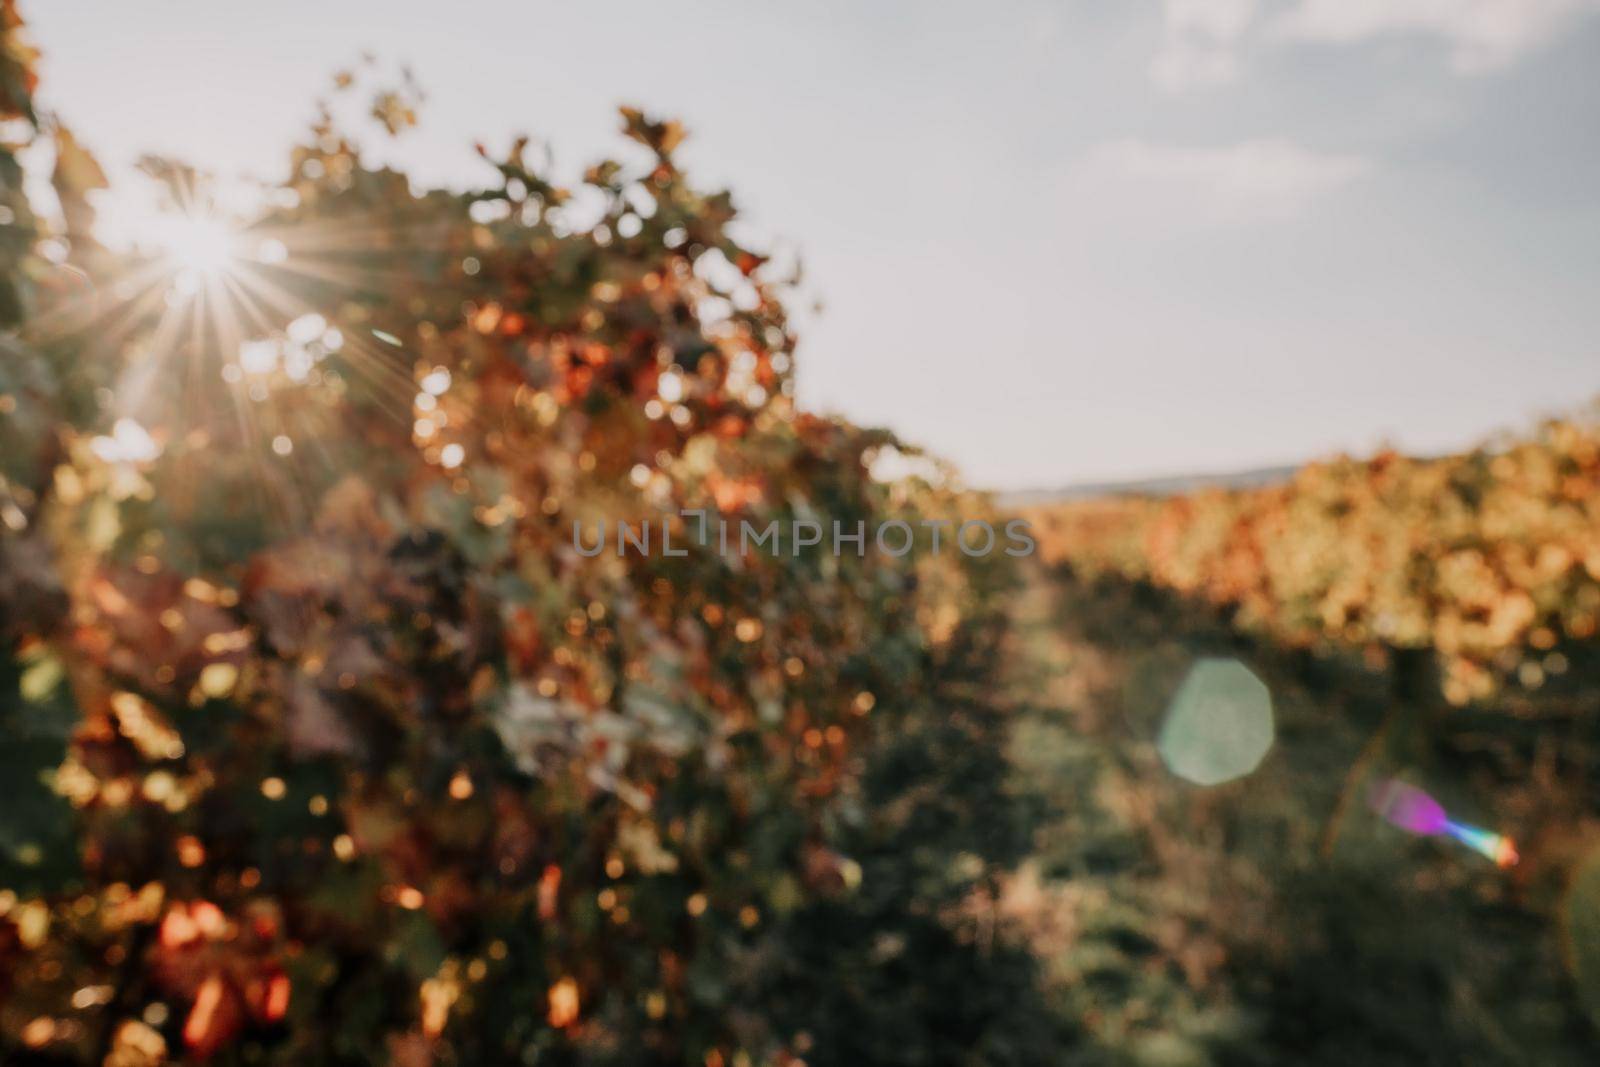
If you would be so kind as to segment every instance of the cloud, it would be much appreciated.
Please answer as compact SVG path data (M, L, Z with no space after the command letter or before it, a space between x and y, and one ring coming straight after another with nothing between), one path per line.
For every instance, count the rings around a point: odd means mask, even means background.
M1361 156L1322 152L1283 139L1259 139L1212 147L1173 146L1131 138L1100 144L1087 155L1077 171L1082 193L1138 207L1139 211L1173 214L1190 221L1212 222L1287 218L1298 214L1312 202L1357 180L1372 170L1370 161Z
M1259 0L1164 0L1162 42L1150 66L1151 79L1162 88L1174 92L1225 84L1237 79L1245 55L1252 50L1305 42L1351 47L1387 37L1407 35L1440 41L1449 49L1451 65L1460 74L1479 74L1503 68L1544 45L1584 15L1600 11L1600 0L1294 0L1268 15Z
M1159 86L1172 91L1222 84L1234 80L1238 75L1237 44L1257 17L1258 0L1166 0L1164 7L1164 36L1162 46L1151 64L1150 74Z
M1552 39L1578 17L1600 9L1596 0L1303 0L1277 20L1271 31L1274 38L1338 44L1355 44L1385 36L1405 34L1437 37L1450 46L1452 66L1461 73L1479 73L1506 66Z

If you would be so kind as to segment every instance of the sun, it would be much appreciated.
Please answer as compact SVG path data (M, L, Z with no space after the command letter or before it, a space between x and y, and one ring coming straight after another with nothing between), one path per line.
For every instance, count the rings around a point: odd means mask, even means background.
M155 221L152 227L152 236L168 265L176 271L189 272L201 278L210 278L229 273L239 258L236 233L221 220L208 215L184 213L165 216Z

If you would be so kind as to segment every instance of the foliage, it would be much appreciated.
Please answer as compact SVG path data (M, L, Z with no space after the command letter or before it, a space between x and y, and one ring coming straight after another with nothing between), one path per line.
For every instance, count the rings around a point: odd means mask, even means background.
M1065 665L1018 727L1018 771L1056 810L1006 899L1046 964L1058 1004L1119 1061L1175 1063L1585 1063L1592 1059L1595 985L1593 784L1600 769L1594 710L1600 694L1600 428L1580 415L1471 453L1424 460L1391 454L1310 464L1279 487L1059 503L1031 512L1050 570L1040 644L1027 661ZM1181 680L1198 657L1242 659L1271 690L1278 740L1258 771L1230 785L1200 792L1174 780L1151 744ZM1394 777L1427 785L1467 821L1514 837L1523 859L1508 873L1396 830L1374 816L1363 799L1374 783Z
M1092 576L1062 564L1035 588L1018 635L1034 645L1022 659L1035 665L1034 702L1020 713L1012 752L1021 783L1047 803L1031 857L1002 893L1002 910L1025 928L1059 1012L1081 1026L1106 1064L1241 1065L1587 1065L1596 1043L1596 868L1600 839L1593 798L1600 751L1594 708L1600 696L1600 647L1570 645L1571 668L1535 690L1505 694L1498 707L1452 707L1435 686L1399 687L1393 668L1363 655L1285 645L1201 600L1107 572ZM1167 709L1198 658L1223 655L1246 663L1271 691L1278 740L1256 772L1221 787L1197 788L1172 775L1154 745ZM1396 777L1428 787L1460 819L1513 836L1523 857L1510 871L1443 841L1404 834L1369 811L1365 796L1375 783Z
M480 150L495 181L477 190L415 192L404 174L365 164L355 143L324 114L239 246L254 260L219 278L176 275L159 258L104 250L88 234L99 170L67 134L55 137L63 230L26 215L8 154L6 197L28 241L7 246L12 335L4 362L4 674L8 781L51 786L8 818L0 911L0 1037L7 1062L149 1064L182 1057L228 1063L674 1063L707 1064L1032 1062L1053 1031L1032 1000L1030 959L984 929L965 902L1024 846L998 747L1006 710L992 694L1004 568L954 553L721 555L673 517L685 555L580 555L570 544L574 522L658 520L694 508L735 520L916 521L983 506L928 481L878 482L868 468L893 438L797 411L790 398L794 340L771 264L732 238L732 199L691 185L675 160L682 127L624 109L629 156L595 165L569 190L518 140L503 157ZM204 179L182 166L148 161L186 210L204 202ZM380 92L372 116L392 133L414 121L415 91ZM31 120L18 67L0 76L10 114ZM7 62L22 54L8 3Z
M1525 688L1535 688L1567 659L1556 646L1592 640L1600 623L1600 428L1592 418L1549 422L1525 439L1442 459L1412 459L1388 452L1367 460L1341 459L1306 466L1286 485L1238 492L1210 491L1163 500L1125 499L1052 508L1037 516L1046 554L1090 573L1112 573L1143 580L1230 609L1241 625L1297 646L1367 647L1377 656L1392 650L1420 650L1438 655L1445 697L1457 705L1492 697L1511 675Z

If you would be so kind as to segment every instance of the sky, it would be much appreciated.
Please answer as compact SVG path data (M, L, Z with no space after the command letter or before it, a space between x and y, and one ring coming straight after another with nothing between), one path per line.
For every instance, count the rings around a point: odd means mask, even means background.
M1431 454L1587 405L1600 391L1600 0L1011 0L996 3L568 4L380 0L128 3L22 0L43 59L40 96L117 175L145 152L170 153L222 174L279 177L332 72L366 51L410 66L428 93L420 128L382 152L424 182L461 185L490 180L471 143L503 146L519 131L547 142L568 174L620 146L615 106L628 102L684 120L692 135L680 157L701 183L732 188L752 243L800 253L809 305L796 362L802 404L880 425L957 462L970 484L1004 490L1263 466L1388 445Z

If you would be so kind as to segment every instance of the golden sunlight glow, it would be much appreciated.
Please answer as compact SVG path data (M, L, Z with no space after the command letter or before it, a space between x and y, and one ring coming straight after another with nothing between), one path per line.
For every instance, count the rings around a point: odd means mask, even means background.
M250 184L222 185L186 174L171 181L126 185L95 199L94 241L107 251L96 285L86 286L31 324L38 333L91 328L109 343L130 344L138 353L117 381L115 424L91 442L93 454L110 465L141 467L159 459L168 443L202 440L238 431L262 488L286 523L307 515L313 499L303 472L324 460L318 441L322 406L298 403L300 387L325 381L344 387L345 375L358 376L409 425L416 421L418 445L432 449L433 461L446 469L459 468L468 458L460 443L432 442L447 423L440 399L450 386L448 371L428 367L423 377L399 338L375 329L346 332L326 313L347 290L363 281L367 267L352 266L350 253L370 249L385 223L354 219L337 225L286 219L276 213L294 205L292 189L266 194ZM215 672L203 680L205 694L227 690L232 681ZM173 401L161 386L175 379L182 383L176 410L159 407ZM223 389L196 393L194 386L220 380ZM226 398L226 406L192 401ZM336 366L321 365L338 353Z
M238 254L235 233L217 218L198 214L167 215L155 221L151 228L153 238L163 251L167 263L176 270L191 272L202 277L214 276L228 271L236 261Z

